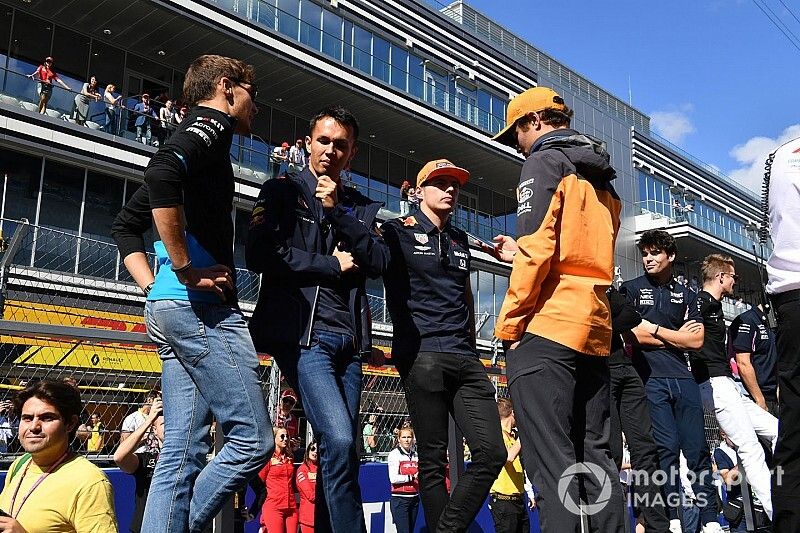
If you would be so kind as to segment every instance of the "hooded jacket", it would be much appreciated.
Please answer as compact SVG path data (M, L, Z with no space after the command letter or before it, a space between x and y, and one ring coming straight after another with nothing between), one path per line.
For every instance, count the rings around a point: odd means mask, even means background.
M617 175L609 163L610 157L600 141L571 129L560 129L542 136L535 144L523 167L518 188L517 239L519 250L515 255L508 289L495 330L497 338L512 341L520 340L526 331L588 355L608 356L611 342L611 320L606 292L613 278L615 240L618 232L621 203L611 183Z
M251 335L257 350L267 352L276 345L311 346L320 287L338 281L344 276L352 276L352 288L349 292L348 302L356 331L359 350L363 355L371 352L371 315L365 287L367 277L377 278L386 270L390 254L376 227L376 216L382 204L371 200L354 189L347 189L340 194L347 196L335 208L326 213L313 193L317 180L306 166L303 171L265 182L252 212L246 250L247 269L263 274L258 303L249 324ZM358 272L342 274L338 260L325 250L324 225L337 230L344 240L339 247L351 253L359 267Z

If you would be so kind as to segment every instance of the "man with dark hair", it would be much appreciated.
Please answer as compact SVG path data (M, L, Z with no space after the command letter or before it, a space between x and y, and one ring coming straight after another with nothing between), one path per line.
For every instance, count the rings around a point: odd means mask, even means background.
M155 391L151 391L147 396L139 408L125 417L121 426L120 435L120 443L127 438L139 427L144 423L148 416L153 402L161 397L159 392ZM135 451L136 453L146 451L143 446Z
M477 514L506 459L493 387L476 352L474 306L469 280L471 257L466 233L451 224L450 219L458 199L458 193L468 180L469 172L442 158L426 163L417 175L416 190L421 205L415 215L387 221L381 228L392 257L384 281L386 288L386 301L393 323L392 356L400 375L411 420L416 432L419 461L420 491L427 524L432 532L465 532ZM472 462L449 496L446 486L448 419L450 414L464 435L472 455Z
M774 332L770 326L763 305L759 304L735 317L729 328L729 334L734 352L740 379L750 398L760 407L777 417L779 414L777 392L777 350Z
M706 410L714 413L721 428L736 446L747 478L755 494L762 504L767 515L772 518L772 506L770 488L770 474L759 437L766 439L774 447L778 431L778 420L742 394L733 379L729 361L725 321L721 303L722 297L732 295L737 276L733 260L729 257L719 254L711 254L705 258L702 264L703 288L697 295L705 331L703 345L692 362L692 372L700 385L701 397Z
M299 174L293 173L265 182L252 213L246 251L247 267L255 272L264 273L257 306L250 322L250 330L257 347L273 356L290 385L300 393L305 412L319 442L321 483L317 484L316 517L315 528L320 531L357 532L366 530L358 481L358 417L362 380L361 357L371 353L371 321L365 286L367 277L376 278L383 273L388 262L388 251L376 228L376 216L381 205L351 188L342 186L341 175L357 151L358 125L352 114L341 106L331 106L322 110L311 119L309 134L305 139L310 162Z
M699 388L689 369L685 351L699 349L703 344L704 330L696 293L673 280L673 263L678 250L675 240L669 233L661 230L650 230L643 233L638 244L645 272L643 276L624 282L620 289L644 320L633 330L635 346L633 363L643 381L650 408L653 436L659 451L661 468L667 475L666 495L672 532L681 530L678 508L681 504L679 477L679 457L682 450L687 461L688 469L696 475L694 490L700 509L704 533L718 531L720 527L717 521L715 491L711 474L711 459L704 431L704 415Z
M509 286L494 333L506 343L509 386L521 435L523 459L531 480L538 489L541 529L548 532L575 532L581 523L579 504L582 493L591 505L606 496L604 479L615 479L618 475L609 451L609 373L607 359L610 350L611 324L605 291L612 283L614 267L614 245L619 226L621 203L611 182L617 177L603 143L568 127L572 112L552 89L537 86L515 97L508 105L506 127L494 138L504 144L515 147L526 157L517 191L517 238ZM588 517L590 531L621 531L625 520L619 483L612 483L609 503ZM504 255L506 241L502 241L498 255Z
M780 419L779 435L774 456L775 470L772 480L775 531L800 531L800 508L797 504L797 496L800 492L800 247L797 242L800 230L800 136L780 146L768 159L768 172L765 178L773 251L767 263L768 284L766 288L777 317L778 378Z
M82 405L79 392L75 387L61 381L39 381L18 392L14 404L20 420L19 440L26 453L13 462L6 476L0 499L0 507L4 512L0 519L0 532L17 533L51 531L103 532L117 532L112 486L102 471L83 457L73 452L69 445L77 429Z
M145 173L145 184L137 190L114 222L112 232L129 273L146 294L145 318L149 335L156 344L162 363L162 390L166 428L162 452L153 477L142 528L145 533L169 531L202 532L236 489L243 488L271 454L275 444L258 377L258 359L237 301L231 213L233 209L234 180L229 153L234 133L249 134L252 117L257 111L252 67L237 60L215 56L201 56L189 67L184 87L194 106L176 131L152 158ZM151 226L151 215L161 240L154 244L160 268L154 280L141 235ZM225 443L219 453L206 465L212 414L225 434Z

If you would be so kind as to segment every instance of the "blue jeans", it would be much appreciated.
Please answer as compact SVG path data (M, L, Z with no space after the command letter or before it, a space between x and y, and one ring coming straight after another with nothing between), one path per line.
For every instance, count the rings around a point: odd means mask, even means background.
M658 448L661 470L667 473L667 483L664 489L670 519L678 518L677 507L681 501L680 478L678 474L680 451L686 458L688 470L696 475L696 481L693 486L700 512L700 520L703 525L719 520L716 509L716 491L713 485L711 460L704 430L704 413L698 385L693 378L666 378L650 377L645 384L645 390L649 403L652 423L653 437Z
M360 488L358 483L359 461L357 452L358 418L362 380L361 360L353 335L320 331L313 333L312 345L307 348L285 347L268 351L274 356L287 381L299 391L303 407L319 444L321 483L316 484L315 533L351 533L366 532Z
M162 389L165 424L165 439L153 477L143 519L142 533L202 532L233 493L246 486L248 480L257 474L275 448L273 435L257 373L258 361L244 318L239 310L223 305L171 300L146 302L145 317L148 333L155 343L162 362ZM211 444L209 434L212 415L226 439L225 445L212 461L206 464L206 457Z
M412 533L416 522L419 506L419 497L415 495L411 497L397 496L392 495L390 499L390 507L392 518L396 528L397 533Z

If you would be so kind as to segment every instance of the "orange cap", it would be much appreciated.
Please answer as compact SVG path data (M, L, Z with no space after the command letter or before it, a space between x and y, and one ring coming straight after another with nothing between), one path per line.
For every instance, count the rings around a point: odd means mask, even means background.
M547 109L555 109L561 111L565 110L566 106L562 97L556 93L553 89L545 87L535 87L527 90L513 98L507 107L506 127L492 139L508 146L515 146L516 142L514 129L516 122L527 114L533 112L538 112Z
M444 159L440 159L427 162L417 174L416 186L420 187L427 181L439 176L450 176L456 178L462 187L467 182L470 176L469 171L456 166L448 160Z

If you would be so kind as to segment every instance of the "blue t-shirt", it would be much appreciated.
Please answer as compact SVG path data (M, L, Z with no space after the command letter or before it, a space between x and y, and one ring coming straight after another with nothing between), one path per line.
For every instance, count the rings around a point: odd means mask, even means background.
M732 348L737 353L750 353L752 364L756 373L757 382L762 393L767 400L777 401L777 377L776 373L777 357L777 352L774 333L767 325L766 317L759 309L754 307L735 318L731 324L729 331Z
M172 264L162 241L155 241L154 246L157 258L158 266L154 285L146 299L150 301L163 300L178 300L219 304L223 301L215 293L208 291L201 291L189 289L178 280L177 276L172 270ZM217 264L213 257L204 249L190 233L186 233L186 244L193 267L198 268L206 268Z
M620 290L643 318L654 324L674 330L679 330L687 321L694 320L702 323L702 316L698 305L697 294L687 287L672 280L664 285L660 285L648 276L644 275L621 284ZM634 353L633 363L643 380L652 377L685 378L694 379L688 366L684 350L671 347L663 348L638 348Z

